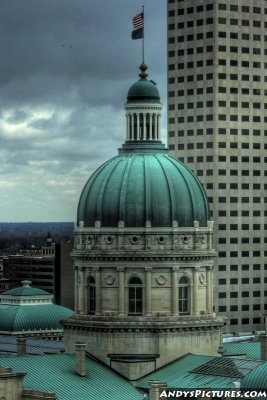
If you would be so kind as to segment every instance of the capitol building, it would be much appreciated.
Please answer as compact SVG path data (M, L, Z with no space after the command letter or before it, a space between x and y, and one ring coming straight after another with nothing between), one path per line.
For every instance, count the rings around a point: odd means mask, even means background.
M171 156L161 140L160 123L162 105L156 83L148 79L146 64L141 64L138 81L130 87L125 105L126 117L126 140L115 157L107 161L94 172L85 185L79 200L74 248L72 252L75 272L75 314L64 323L66 351L73 352L77 340L85 343L87 352L111 367L130 380L136 379L188 353L195 353L215 356L221 343L223 321L213 313L213 270L216 253L213 244L213 223L210 218L207 196L198 178L186 165Z

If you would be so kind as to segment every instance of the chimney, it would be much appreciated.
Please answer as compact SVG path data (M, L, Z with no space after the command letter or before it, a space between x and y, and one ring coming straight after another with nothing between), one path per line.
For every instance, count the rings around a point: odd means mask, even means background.
M86 355L86 345L85 343L77 342L76 344L75 342L76 361L76 372L78 375L83 377L86 376L86 367L85 363Z
M161 392L166 388L167 388L167 384L164 382L157 381L155 381L153 380L149 381L150 386L149 391L149 400L158 400L162 399L160 397Z
M21 356L26 355L26 339L27 341L26 337L18 337L16 338L17 346L17 356Z

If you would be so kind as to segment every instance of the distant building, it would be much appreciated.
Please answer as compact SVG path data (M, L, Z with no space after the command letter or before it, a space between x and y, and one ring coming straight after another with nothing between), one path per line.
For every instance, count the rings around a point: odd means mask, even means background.
M10 280L5 278L1 278L0 281L0 294L4 292L10 288Z
M55 245L55 267L56 273L55 282L56 286L55 295L55 303L62 305L69 308L74 309L74 273L73 260L70 255L73 248L73 242L71 241L69 242L61 242Z
M74 277L73 262L70 256L70 251L72 247L72 242L54 244L50 235L48 235L46 245L38 249L28 249L19 251L18 254L10 255L3 260L3 274L5 278L10 280L10 288L19 287L22 280L30 280L33 286L45 290L54 295L55 303L63 305L70 308L74 308L74 294L73 281Z
M11 289L5 292L0 295L0 334L11 335L22 337L28 337L63 338L63 329L60 321L69 317L73 314L72 310L65 307L53 304L53 295L41 289L30 286L31 282L29 281L23 281L22 286Z

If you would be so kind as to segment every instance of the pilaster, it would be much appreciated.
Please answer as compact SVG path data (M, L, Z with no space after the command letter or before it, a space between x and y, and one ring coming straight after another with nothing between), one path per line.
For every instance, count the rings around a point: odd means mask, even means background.
M177 276L179 268L180 267L173 267L172 270L172 277L171 275L172 286L171 291L172 289L171 298L171 311L172 315L178 315L178 283Z
M146 267L145 270L145 280L146 284L145 291L145 314L146 316L150 316L152 315L151 304L151 282L152 268L150 267Z
M118 302L119 308L118 306L119 312L119 316L124 316L125 314L125 283L124 285L125 280L124 271L124 267L118 267L117 270L119 273L119 293Z

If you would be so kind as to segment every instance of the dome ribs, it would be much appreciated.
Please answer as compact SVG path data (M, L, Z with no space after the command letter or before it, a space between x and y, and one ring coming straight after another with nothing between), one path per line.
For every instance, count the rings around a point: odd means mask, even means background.
M120 189L119 204L119 221L124 221L125 223L127 211L126 210L126 202L127 190L129 183L130 170L133 162L134 156L133 154L133 157L128 158L127 163L124 169L123 176Z
M162 160L161 162L160 157L155 154L154 156L157 160L161 168L166 180L168 189L169 197L169 203L168 207L169 211L169 222L170 226L172 225L172 221L175 220L175 215L177 215L177 211L175 198L175 194L173 189L173 185L170 179L169 180L168 172L167 168L162 165ZM169 157L163 156L165 159L165 157L168 158Z

